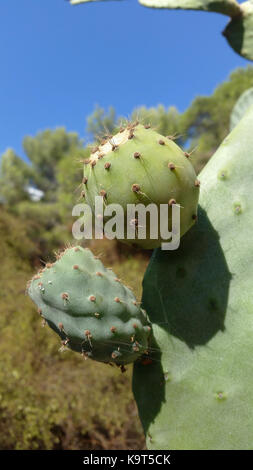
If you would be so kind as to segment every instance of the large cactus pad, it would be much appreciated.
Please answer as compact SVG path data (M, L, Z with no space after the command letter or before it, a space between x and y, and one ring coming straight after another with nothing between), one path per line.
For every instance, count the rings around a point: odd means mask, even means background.
M200 206L198 224L184 237L178 250L174 252L155 251L144 280L143 304L150 317L158 351L151 366L136 365L134 376L134 389L140 413L147 435L147 440L149 448L190 449L253 449L253 376L252 371L253 339L253 257L252 244L253 222L252 184L253 176L253 107L249 111L222 144L200 175L201 185ZM152 389L151 395L145 392Z

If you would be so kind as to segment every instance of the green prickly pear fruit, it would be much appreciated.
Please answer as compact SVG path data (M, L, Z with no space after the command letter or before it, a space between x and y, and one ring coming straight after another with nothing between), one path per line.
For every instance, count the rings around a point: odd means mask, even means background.
M28 288L28 292L32 300L37 304L39 312L48 324L61 338L63 345L88 357L98 361L123 365L134 361L146 351L148 346L148 339L151 329L145 311L140 308L131 290L124 286L111 270L105 268L100 260L94 257L90 250L78 246L67 249L60 255L55 263L47 264L31 281Z
M82 194L86 203L91 207L93 214L95 213L95 196L103 196L105 209L108 204L118 204L123 208L125 228L127 224L127 208L129 204L142 204L147 208L152 202L159 209L161 204L168 205L168 228L171 232L172 203L180 205L180 232L181 236L195 223L199 193L199 183L189 158L189 154L181 150L171 137L164 137L148 126L144 126L137 123L128 125L106 141L104 141L92 151L89 159L85 161ZM147 219L146 228L146 239L140 239L136 236L134 240L127 239L126 232L122 241L135 244L147 249L151 249L161 246L162 240L158 229L158 238L150 238L151 221ZM160 227L159 210L158 211L158 227ZM104 221L109 220L105 213Z

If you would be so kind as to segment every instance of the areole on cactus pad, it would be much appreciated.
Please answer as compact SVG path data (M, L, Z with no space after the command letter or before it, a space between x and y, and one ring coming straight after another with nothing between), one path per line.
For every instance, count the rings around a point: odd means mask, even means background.
M142 204L147 208L150 204L155 204L158 209L158 227L160 227L159 209L161 204L168 205L168 227L171 231L172 203L180 205L180 232L181 236L195 223L199 192L199 182L196 177L195 171L189 159L189 154L181 150L171 137L165 137L159 134L149 126L144 126L138 123L133 123L121 128L116 135L110 136L92 151L89 159L84 162L84 173L82 193L84 200L95 213L95 197L101 195L104 200L104 206L115 203L121 206L124 212L125 222L127 228L127 207L131 204L135 205ZM161 245L162 240L159 234L157 239L152 239L150 235L150 220L147 219L145 240L137 237L133 240L127 239L127 233L122 241L140 246L147 249L152 249ZM109 218L104 217L104 223Z
M37 304L39 313L53 330L61 337L63 347L68 347L73 350L82 353L86 358L90 358L98 361L122 365L132 362L145 353L148 347L148 339L151 329L146 313L138 304L135 297L129 288L123 285L112 270L105 268L100 260L95 257L89 249L76 246L67 249L59 255L55 263L48 263L29 283L28 292L32 300Z

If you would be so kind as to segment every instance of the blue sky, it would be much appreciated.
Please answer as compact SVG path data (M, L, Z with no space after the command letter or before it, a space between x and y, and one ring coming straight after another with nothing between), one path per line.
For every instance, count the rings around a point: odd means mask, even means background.
M82 138L85 134L86 117L91 114L96 103L105 108L114 105L118 114L128 116L135 107L140 105L155 106L160 103L166 106L174 105L182 112L198 94L210 94L237 66L247 66L248 62L233 52L220 34L229 19L225 16L203 12L155 10L142 7L134 0L91 3L72 7L65 0L0 0L0 61L1 65L0 92L0 154L9 146L22 156L22 140L25 135L35 135L38 131L49 127L64 126L69 130L76 130Z

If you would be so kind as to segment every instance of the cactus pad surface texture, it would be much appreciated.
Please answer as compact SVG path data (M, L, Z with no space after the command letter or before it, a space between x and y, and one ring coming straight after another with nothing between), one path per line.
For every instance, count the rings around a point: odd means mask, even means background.
M232 110L232 112L230 118L230 132L236 126L253 103L253 89L252 87L244 91L235 104Z
M150 357L153 361L150 365L134 364L133 388L141 419L147 436L147 445L151 449L253 449L253 369L252 365L253 347L253 252L252 248L253 216L252 188L253 174L253 106L225 140L200 174L201 188L198 222L182 239L179 249L173 252L155 250L144 279L143 305L152 321L154 334Z
M86 358L90 358L98 361L120 365L132 362L145 352L151 329L144 310L138 304L131 290L123 285L111 270L105 268L100 260L94 257L89 249L76 246L67 249L59 255L56 263L48 264L33 278L28 287L28 293L38 307L38 311L48 324L60 337L62 341L62 347L68 347L83 354Z
M197 208L199 193L198 181L189 157L171 138L162 136L149 127L137 123L128 125L93 149L89 159L84 164L83 194L84 200L92 209L95 214L95 197L101 195L104 200L104 208L109 204L119 204L124 212L126 228L128 223L127 214L127 206L131 204L136 205L141 204L146 207L152 203L159 207L163 204L171 205L175 203L180 205L180 232L182 236L195 222L195 216ZM136 244L144 248L150 249L161 246L161 239L159 235L157 239L150 237L150 225L147 221L146 231L147 235L145 239L136 238L132 240L127 239L126 234L123 241ZM169 228L171 231L171 216L172 210L170 206L169 211ZM105 213L104 221L109 220Z

